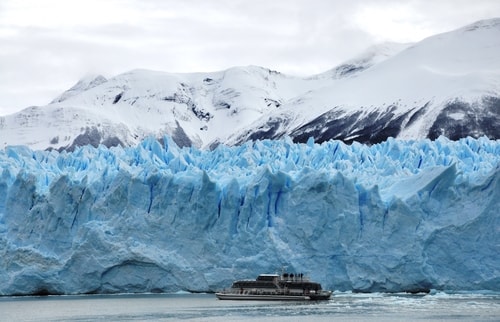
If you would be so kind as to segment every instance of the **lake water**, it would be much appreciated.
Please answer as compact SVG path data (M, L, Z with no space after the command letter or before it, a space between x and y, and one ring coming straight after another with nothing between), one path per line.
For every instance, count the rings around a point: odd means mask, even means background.
M132 295L68 296L27 297L0 297L0 321L178 321L299 321L303 322L312 321L435 321L500 321L500 293L482 293L450 294L440 293L421 295L393 294L369 294L335 293L330 301L316 302L278 302L244 301L218 301L213 294L154 294Z

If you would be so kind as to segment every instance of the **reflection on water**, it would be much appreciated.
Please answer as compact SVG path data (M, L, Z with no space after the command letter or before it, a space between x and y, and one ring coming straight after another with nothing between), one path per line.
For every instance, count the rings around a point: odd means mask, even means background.
M190 321L235 321L248 320L271 321L332 321L339 320L362 321L368 319L372 321L427 320L454 321L498 321L500 314L500 294L496 293L476 294L478 293L452 294L439 293L427 295L387 294L367 294L335 293L330 301L314 302L273 302L251 301L218 301L213 294L161 294L127 295L23 297L10 297L0 298L0 320L4 321L173 321L177 320Z

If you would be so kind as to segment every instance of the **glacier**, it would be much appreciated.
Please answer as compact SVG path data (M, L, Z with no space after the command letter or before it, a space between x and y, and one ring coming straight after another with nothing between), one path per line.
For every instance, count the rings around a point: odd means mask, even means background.
M445 138L403 141L392 139L373 145L329 141L318 144L312 139L303 144L293 143L291 139L255 141L232 147L221 145L212 151L177 146L170 137L160 141L150 138L133 147L78 146L73 152L39 151L23 146L9 146L0 151L0 295L117 293L122 292L174 292L179 290L209 292L228 286L236 278L253 278L259 273L274 272L285 265L289 271L303 272L322 283L324 288L355 291L416 292L430 290L500 290L500 179L500 141L483 138L452 141Z

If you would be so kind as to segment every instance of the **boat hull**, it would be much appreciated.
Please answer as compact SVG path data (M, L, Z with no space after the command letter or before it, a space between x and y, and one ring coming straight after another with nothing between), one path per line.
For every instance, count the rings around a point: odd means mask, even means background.
M307 301L326 300L330 299L331 293L304 295L290 295L278 294L274 295L264 294L249 294L227 293L223 293L221 292L216 294L217 299L222 300L246 300L269 301Z

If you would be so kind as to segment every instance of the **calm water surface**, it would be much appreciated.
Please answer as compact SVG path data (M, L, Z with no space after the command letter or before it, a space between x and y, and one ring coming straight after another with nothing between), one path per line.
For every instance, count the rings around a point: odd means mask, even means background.
M219 301L213 294L169 294L77 296L21 297L8 297L0 298L0 321L178 321L246 321L250 320L261 321L367 321L500 321L500 294L479 294L475 293L459 294L451 294L439 293L426 295L386 294L367 294L335 293L330 301L314 302Z

